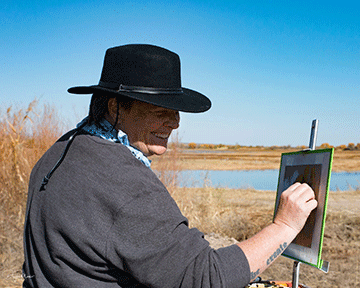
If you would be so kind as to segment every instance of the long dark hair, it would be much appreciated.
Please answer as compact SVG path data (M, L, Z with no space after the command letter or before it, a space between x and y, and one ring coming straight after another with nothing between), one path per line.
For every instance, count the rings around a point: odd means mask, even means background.
M105 116L105 115L108 111L108 101L115 96L111 96L98 93L94 93L92 96L89 109L88 122L90 124L94 123L94 124L98 125L98 124ZM132 106L135 100L127 97L126 96L118 95L120 96L116 96L116 98L118 106L117 116L116 120L118 119L119 107L123 107L127 110L131 109ZM114 125L116 124L115 122Z

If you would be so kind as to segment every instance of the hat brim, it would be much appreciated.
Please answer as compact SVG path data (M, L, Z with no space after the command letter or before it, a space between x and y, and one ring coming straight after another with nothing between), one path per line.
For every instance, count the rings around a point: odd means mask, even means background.
M113 96L115 97L119 95L125 96L133 99L158 106L178 111L193 113L199 113L204 112L210 109L211 105L211 101L204 95L200 93L190 89L186 88L182 88L183 93L179 94L159 93L155 94L132 92L118 91L111 89L105 88L98 85L91 86L80 86L69 88L67 92L74 94L92 94L97 92L101 92L105 95Z

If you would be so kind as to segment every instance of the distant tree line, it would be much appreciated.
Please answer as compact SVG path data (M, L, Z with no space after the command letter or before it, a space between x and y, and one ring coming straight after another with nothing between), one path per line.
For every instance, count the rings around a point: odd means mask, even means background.
M200 149L209 150L207 149L214 150L228 150L226 149L233 150L238 150L242 148L251 148L272 150L295 149L293 148L302 150L307 148L308 147L304 145L293 147L289 145L283 146L263 146L259 145L255 146L245 146L237 144L236 145L214 144L199 144L192 142L191 142L187 144L182 143L180 148L187 149ZM359 150L360 152L360 143L354 144L355 143L350 143L347 145L343 145L335 146L331 145L328 143L324 143L319 146L317 146L318 149L333 148L337 149L338 150Z
M319 148L333 148L341 150L360 150L360 143L357 143L356 145L353 143L348 143L348 145L340 145L335 147L331 145L328 143L324 143L320 145Z

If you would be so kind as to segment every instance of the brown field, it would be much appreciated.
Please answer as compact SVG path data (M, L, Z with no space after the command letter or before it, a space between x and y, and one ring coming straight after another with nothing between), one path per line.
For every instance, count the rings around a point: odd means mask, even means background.
M275 191L263 191L204 187L200 188L176 188L178 170L186 169L278 169L281 151L274 151L247 149L219 155L214 153L190 154L174 145L166 157L155 159L152 167L160 171L172 171L171 175L163 173L159 176L166 185L182 211L189 219L191 227L195 227L207 234L212 233L241 240L249 238L272 220L275 197ZM47 105L40 109L35 101L26 108L15 111L10 109L0 114L0 287L22 287L21 266L23 261L22 248L22 235L27 187L30 171L37 160L59 136L62 132L61 123L56 116L56 111ZM360 283L360 258L359 254L360 244L360 190L343 192L330 192L323 253L323 259L330 262L330 272L325 274L312 267L301 265L300 282L312 287L357 287ZM291 280L292 260L282 257L261 275L264 279ZM359 151L335 151L334 170L341 171L354 171L359 165Z
M185 149L181 150L178 166L185 170L254 170L279 169L281 154L289 152L299 151L300 150L295 148L279 149L274 150L267 148L255 148L243 147L245 148L240 148L235 151L221 151L221 152L214 150L202 150L198 153L195 153L194 150ZM347 171L345 172L360 171L360 150L349 150L335 149L333 163L332 171L336 172ZM152 167L156 169L158 160L156 157L153 162Z

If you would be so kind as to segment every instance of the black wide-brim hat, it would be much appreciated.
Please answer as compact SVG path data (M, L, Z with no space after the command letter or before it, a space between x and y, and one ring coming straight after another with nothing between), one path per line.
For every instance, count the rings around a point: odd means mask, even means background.
M166 49L157 46L141 44L133 44L109 48L106 52L101 77L98 85L73 87L68 89L68 93L79 94L87 94L100 93L104 95L115 96L121 95L158 106L174 110L194 113L207 111L211 106L211 101L203 94L187 88L181 87L181 83L180 60L178 55Z

